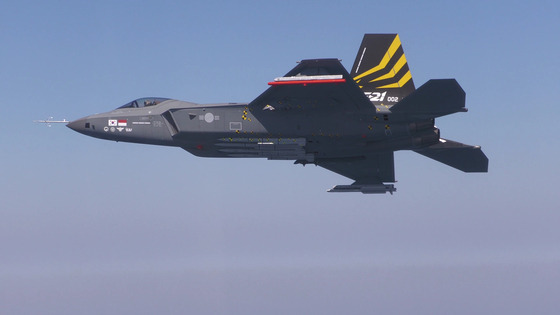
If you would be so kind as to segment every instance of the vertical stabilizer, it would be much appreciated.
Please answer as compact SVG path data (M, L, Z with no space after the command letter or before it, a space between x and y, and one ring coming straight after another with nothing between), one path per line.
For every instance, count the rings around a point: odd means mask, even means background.
M403 49L398 34L365 34L350 74L366 95L374 105L393 105L415 90L415 88Z

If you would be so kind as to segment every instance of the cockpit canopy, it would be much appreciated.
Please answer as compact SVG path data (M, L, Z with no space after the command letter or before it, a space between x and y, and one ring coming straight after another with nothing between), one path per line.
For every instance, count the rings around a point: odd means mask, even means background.
M164 101L169 100L169 98L168 98L146 97L148 98L140 98L126 104L118 108L139 108L156 105Z

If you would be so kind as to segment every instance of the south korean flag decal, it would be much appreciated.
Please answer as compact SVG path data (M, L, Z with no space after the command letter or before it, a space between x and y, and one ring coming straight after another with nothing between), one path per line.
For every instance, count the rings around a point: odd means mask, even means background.
M117 120L115 119L112 119L108 120L108 126L111 127L116 127L117 125Z

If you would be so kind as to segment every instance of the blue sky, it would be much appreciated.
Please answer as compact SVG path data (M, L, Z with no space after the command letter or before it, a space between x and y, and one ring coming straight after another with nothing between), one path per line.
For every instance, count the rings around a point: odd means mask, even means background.
M196 313L203 314L262 313L372 313L470 314L474 313L553 314L560 306L555 293L560 289L560 200L556 188L560 173L557 160L560 150L556 127L560 111L557 100L560 66L558 37L560 6L552 0L513 4L509 1L451 2L442 1L340 2L331 1L235 2L207 1L195 4L172 1L4 1L0 6L0 97L4 118L0 128L0 314ZM74 119L118 107L137 97L160 96L202 103L251 101L268 87L266 82L289 71L302 58L338 57L349 70L364 33L399 33L417 87L432 78L456 78L467 93L468 111L435 120L445 138L481 146L491 161L489 174L466 174L411 152L396 152L395 159L398 192L394 195L328 194L324 190L350 180L320 168L278 161L202 159L175 148L109 142L86 137L59 125L50 127L31 123L38 118Z

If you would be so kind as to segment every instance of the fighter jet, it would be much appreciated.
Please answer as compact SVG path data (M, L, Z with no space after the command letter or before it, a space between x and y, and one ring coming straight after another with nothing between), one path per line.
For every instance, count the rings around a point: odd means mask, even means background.
M337 59L318 59L302 60L284 76L275 78L267 84L271 86L250 103L200 104L165 98L150 97L137 99L106 113L92 115L70 122L67 127L86 135L107 140L179 147L199 157L248 158L266 158L270 160L294 160L296 164L314 164L349 178L353 183L333 186L328 192L395 193L394 151L410 150L465 172L488 172L488 159L479 146L472 146L441 138L440 131L435 125L435 118L459 112L466 112L464 91L455 79L431 79L416 90L399 37L395 34L365 34L350 74Z

